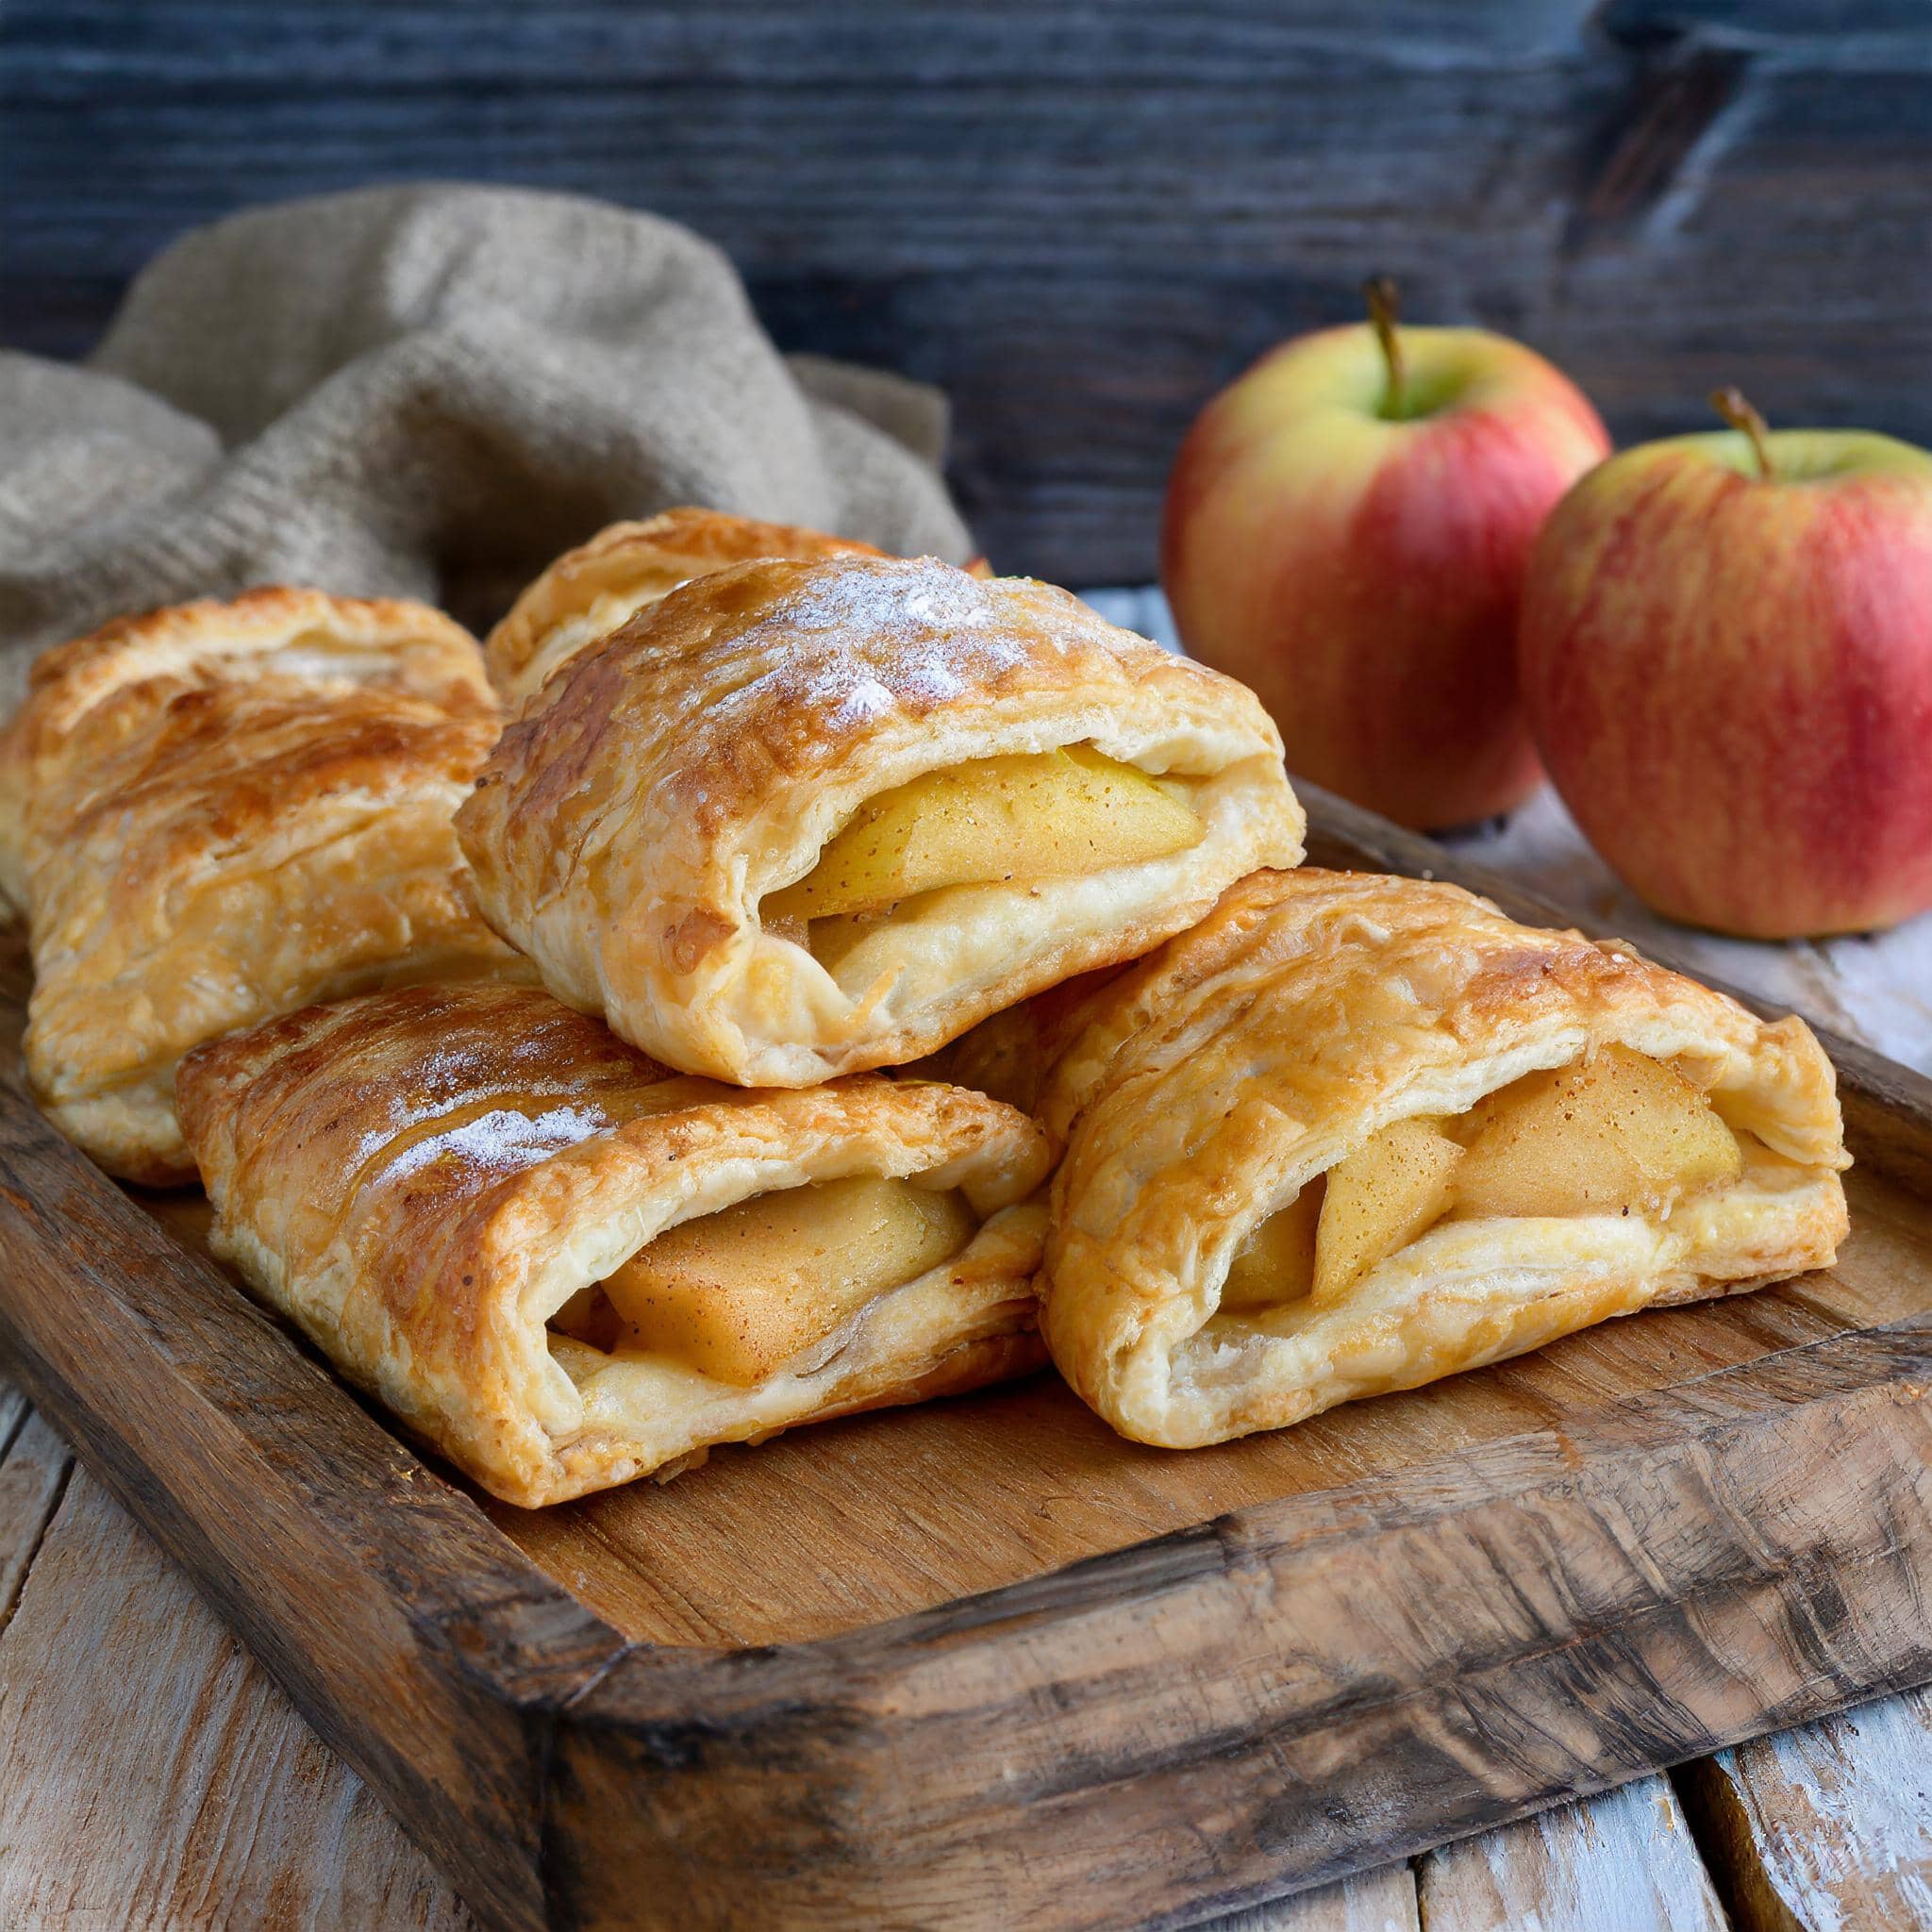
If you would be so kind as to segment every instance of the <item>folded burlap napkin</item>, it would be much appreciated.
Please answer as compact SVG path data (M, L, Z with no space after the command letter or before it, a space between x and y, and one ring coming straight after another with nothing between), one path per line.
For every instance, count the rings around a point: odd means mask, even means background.
M892 376L775 352L723 253L676 225L593 201L520 191L437 185L375 190L263 208L186 235L138 277L103 343L83 367L0 352L0 709L16 703L32 652L121 612L270 581L306 582L341 593L403 593L437 601L475 626L489 624L544 562L606 522L688 501L864 539L889 550L964 560L972 546L937 472L946 417L938 392Z

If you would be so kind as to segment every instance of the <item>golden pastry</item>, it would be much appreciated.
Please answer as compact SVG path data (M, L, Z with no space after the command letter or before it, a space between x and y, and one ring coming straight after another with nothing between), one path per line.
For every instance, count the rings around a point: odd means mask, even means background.
M1066 592L1023 579L981 580L928 558L742 564L685 585L551 680L507 731L458 824L486 917L538 965L550 990L671 1066L746 1084L792 1087L924 1055L995 1010L1084 971L1137 956L1200 917L1230 881L1257 866L1298 861L1304 818L1284 775L1275 727L1245 688L1115 627Z
M1040 1257L1044 1212L1033 1194L1048 1167L1045 1137L1021 1113L961 1089L867 1074L805 1092L747 1091L674 1074L535 989L474 986L404 990L302 1011L197 1050L179 1074L181 1118L218 1211L213 1244L340 1365L495 1494L525 1507L554 1503L649 1474L669 1477L721 1441L755 1441L807 1421L974 1388L1041 1362L1030 1281Z
M796 526L766 523L713 509L676 508L644 521L616 523L553 562L523 593L485 641L490 675L512 708L573 657L690 579L738 563L762 558L808 558L882 555L871 545Z
M1612 945L1519 925L1459 888L1399 878L1308 871L1257 874L1231 889L1208 919L1048 1024L1060 1053L1039 1104L1049 1131L1067 1136L1041 1290L1043 1333L1063 1374L1091 1405L1130 1438L1182 1448L1290 1424L1341 1402L1417 1384L1524 1351L1616 1314L1738 1291L1830 1263L1848 1225L1840 1172L1847 1163L1831 1065L1801 1020L1764 1024L1734 1002Z
M92 633L42 653L31 669L27 696L0 737L0 894L17 909L25 910L29 807L56 788L78 726L106 702L142 685L158 704L182 690L259 676L302 677L329 690L376 687L427 699L454 711L487 712L493 708L475 640L441 612L412 600L340 598L306 588L265 587L225 602L204 600L114 621ZM115 713L119 729L137 729L145 713L125 703Z
M467 677L426 612L408 635L429 637L431 666L411 665L401 631L391 651L363 647L365 607L312 597L302 628L275 654L289 669L205 677L198 659L110 688L40 750L26 843L30 939L36 976L24 1048L31 1084L52 1120L114 1174L159 1185L193 1178L175 1118L172 1084L180 1057L201 1041L314 1000L416 979L530 974L476 916L463 882L452 818L496 735L497 716L470 641ZM222 607L192 607L176 623L226 634L231 620ZM131 644L146 650L152 627Z

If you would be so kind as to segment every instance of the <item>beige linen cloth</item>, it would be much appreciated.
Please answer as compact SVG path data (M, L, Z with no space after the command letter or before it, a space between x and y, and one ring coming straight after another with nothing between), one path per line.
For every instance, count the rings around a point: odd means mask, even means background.
M863 539L890 551L965 560L972 544L938 475L946 414L938 392L893 376L777 353L758 324L737 275L720 250L669 222L573 196L461 186L377 189L253 210L186 235L140 275L97 352L80 367L0 351L0 716L17 702L32 653L121 613L272 581L425 598L486 626L549 558L611 520L691 502Z

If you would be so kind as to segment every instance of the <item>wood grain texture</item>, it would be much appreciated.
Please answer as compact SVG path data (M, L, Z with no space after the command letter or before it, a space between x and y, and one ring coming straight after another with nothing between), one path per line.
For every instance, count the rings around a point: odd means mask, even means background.
M1421 1932L1415 1881L1407 1865L1400 1864L1226 1916L1200 1928L1200 1932Z
M1841 1932L1932 1926L1932 1697L1915 1691L1724 1752L1677 1774L1740 1932Z
M1357 284L1376 270L1402 277L1417 318L1479 321L1523 336L1574 374L1625 441L1703 423L1712 384L1740 381L1776 420L1849 421L1932 441L1932 395L1922 379L1932 272L1920 184L1932 151L1932 21L1902 0L1864 0L1821 11L1773 0L1524 0L1475 10L1448 0L1037 7L1021 0L836 0L807 11L758 0L462 6L347 0L324 8L223 0L12 0L0 15L0 105L8 142L0 337L63 355L85 347L139 264L181 228L252 202L389 179L472 177L597 193L689 222L729 250L780 343L887 365L944 385L958 405L953 473L970 517L1001 566L1081 583L1152 576L1158 501L1171 454L1200 402L1277 338L1357 314Z
M72 1470L71 1452L42 1418L27 1411L18 1393L0 1382L0 1635L5 1633L48 1523L59 1503ZM15 1425L9 1432L7 1413L10 1405Z
M1418 1860L1416 1881L1425 1932L1491 1932L1499 1927L1533 1927L1541 1932L1725 1932L1726 1918L1705 1868L1675 1794L1665 1778L1652 1775L1589 1801L1557 1807L1493 1832L1447 1846Z
M1644 1397L1578 1424L1517 1438L1349 1489L1262 1506L999 1592L848 1637L748 1652L705 1676L701 1713L691 1656L642 1647L620 1657L558 1736L551 1843L583 1843L594 1826L640 1848L639 1862L561 1861L551 1875L567 1923L616 1924L640 1888L680 1883L688 1924L724 1924L755 1895L791 1924L837 1924L855 1915L977 1924L1115 1925L1329 1878L1723 1743L1728 1733L1793 1722L1832 1688L1874 1673L1899 1685L1932 1675L1932 1635L1909 1611L1931 1547L1932 1321L1844 1335Z
M31 1550L45 1562L16 1641L0 1643L0 1924L177 1928L244 1924L260 1932L470 1932L475 1921L350 1769L327 1750L142 1531L83 1473L57 1529L43 1536L72 1459L11 1386L0 1378L0 1439L13 1432L13 1452L0 1454L0 1634L15 1599L8 1587ZM1245 1912L1206 1932L1416 1932L1415 1885L1405 1864Z
M475 1922L358 1779L299 1722L264 1673L194 1599L191 1586L87 1474L78 1474L47 1533L26 1591L0 1647L0 1924L10 1927L247 1926L261 1932L471 1932ZM8 1521L10 1499L0 1493L0 1534Z

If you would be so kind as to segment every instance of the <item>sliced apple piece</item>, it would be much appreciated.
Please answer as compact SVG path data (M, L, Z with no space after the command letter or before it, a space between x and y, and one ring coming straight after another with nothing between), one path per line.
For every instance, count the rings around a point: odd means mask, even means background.
M1324 1180L1319 1175L1303 1187L1294 1200L1259 1223L1238 1249L1223 1288L1220 1304L1223 1310L1252 1309L1301 1299L1310 1291L1314 1278L1317 1225L1322 1212Z
M962 1195L874 1175L850 1177L764 1194L666 1230L604 1281L602 1289L626 1329L617 1345L669 1356L716 1378L741 1387L757 1384L832 1333L868 1301L947 1261L970 1241L978 1222Z
M549 1327L605 1354L614 1351L626 1328L609 1301L601 1284L593 1283L577 1291L549 1321Z
M1420 1116L1392 1123L1330 1169L1317 1241L1313 1298L1318 1306L1333 1305L1372 1266L1413 1239L1450 1209L1453 1178L1464 1150L1444 1132L1439 1118Z
M1614 1044L1568 1066L1529 1074L1491 1095L1470 1115L1467 1156L1456 1177L1457 1211L1461 1216L1535 1216L1651 1211L1740 1176L1740 1146L1698 1088L1671 1066Z
M1198 816L1156 779L1085 744L1044 753L993 757L926 774L869 799L824 848L808 876L765 897L760 913L768 926L875 912L916 894L950 886L1003 879L1062 876L1167 856L1199 842L1204 831Z

